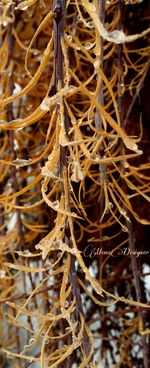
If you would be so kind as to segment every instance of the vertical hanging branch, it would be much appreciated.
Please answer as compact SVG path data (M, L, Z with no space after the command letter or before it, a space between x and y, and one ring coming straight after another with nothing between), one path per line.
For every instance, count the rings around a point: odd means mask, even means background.
M53 20L54 38L54 75L55 91L57 91L64 86L63 67L63 54L61 44L61 38L63 37L64 33L65 18L66 10L66 1L64 0L55 0L54 3L53 12L53 16L54 22ZM67 156L68 150L67 146L63 147L61 145L60 150L60 176L63 177L63 168L68 166L67 165ZM64 121L65 131L66 135L68 135L69 124L69 120L67 118L66 114L66 110L63 112L65 113L65 117ZM59 113L59 106L57 103L57 113ZM61 190L64 192L63 188L63 184Z
M54 40L54 68L55 88L56 92L64 86L64 81L63 58L63 54L61 44L61 40L64 34L65 19L66 11L66 0L55 0L53 8L53 14L54 22L53 20ZM76 317L80 326L80 314L84 315L81 297L75 265L75 258L71 253L70 267L70 271L69 273L70 277L70 281L72 285L73 294L76 300ZM60 145L60 159L59 166L60 178L65 179L67 176L67 181L63 180L61 185L61 193L66 196L66 192L68 197L66 200L69 210L70 199L69 194L69 190L66 191L66 188L64 186L66 182L69 189L68 172L68 165L69 151L68 146L64 146ZM89 338L85 329L84 328L83 335L83 346L86 356L88 356L91 348ZM65 104L64 105L64 126L65 134L69 139L68 135L69 131L70 121ZM66 220L64 234L65 232L65 242L68 246L72 246L70 230ZM59 104L57 104L57 115L59 112Z
M136 254L135 239L134 232L131 215L130 216L129 210L127 214L129 220L126 219L126 225L128 230L129 238L129 248L131 251L131 264L134 281L134 282L136 297L137 302L142 302L142 295L140 282L138 274L139 274ZM123 64L122 59L123 46L120 44L118 45L117 46L117 51L118 73L118 108L120 117L121 127L126 128L127 121L129 116L128 112L125 119L124 115L124 105L123 103L124 85ZM141 336L141 340L143 348L143 360L144 368L148 368L149 365L148 360L148 348L146 340L146 336ZM122 25L122 15L123 5L121 0L119 0L118 7L119 12L120 14L118 26L118 30L122 30L123 26ZM142 321L143 326L145 323L142 310L141 311L141 307L139 307L139 317ZM133 98L133 101L129 110L132 110L136 97L135 98ZM127 194L127 188L125 183L123 183L124 190ZM122 149L124 155L125 153L125 148L123 144ZM122 168L123 171L126 168ZM142 84L143 82L143 77L142 79Z
M106 180L106 168L105 164L99 164L99 169L100 191L101 193L100 198L99 211L98 215L100 218L101 223L103 222L102 215L103 217L103 213L105 206L104 181ZM100 0L99 3L99 18L102 24L104 25L105 19L105 0ZM95 125L98 130L103 130L103 127L102 118L98 109L96 110L95 121ZM103 351L105 344L105 338L107 338L107 326L104 319L103 321L102 319L102 332L103 336L101 349L103 355ZM104 42L103 38L99 36L100 48L100 67L103 72L103 64L104 54L103 50ZM97 99L98 103L102 106L104 106L104 98L103 85L103 81L101 81L101 83ZM104 156L104 146L103 142L102 142L99 148L99 156L102 157ZM100 244L103 249L103 243L102 239L103 235L103 231L101 228L99 231L99 237L101 241ZM102 260L103 262L102 256L100 256L99 265L99 271L101 270ZM100 314L102 315L104 312L104 308L101 308ZM99 272L100 283L101 281L101 272ZM100 135L98 135L96 139L100 140ZM97 78L98 80L99 76L97 73Z
M99 4L99 17L102 23L103 24L104 24L105 18L105 0L101 0ZM100 130L102 130L103 126L102 121L100 114L101 113L97 110L96 109L95 124L96 128ZM97 100L103 107L104 103L103 84L103 82L101 82L101 83L100 89L99 91ZM103 57L104 57L103 53L103 49L104 41L102 37L100 37L100 48L101 52L100 57L100 66L103 71ZM98 75L97 76L98 78Z
M103 188L104 186L104 182L106 179L106 168L105 164L99 164L99 170L100 178L99 176L100 184L100 189L101 193L100 200L100 206L98 216L98 218L99 216L101 221L105 205L105 197ZM104 26L105 18L105 0L101 0L99 3L99 16L100 20ZM98 109L96 109L95 121L95 125L98 130L103 130L103 126L102 119L100 113ZM101 83L97 99L98 103L102 106L104 106L104 98L103 85L103 81L101 81ZM103 60L104 56L103 49L104 41L102 37L99 37L101 54L100 55L100 67L102 71L103 69ZM99 148L99 156L103 158L104 152L104 144L102 143ZM103 234L101 228L99 232L100 239L102 239ZM100 257L100 266L101 268L102 257ZM98 141L100 139L100 135L98 135L97 137ZM103 247L103 243L101 240L101 247ZM97 80L99 76L97 73Z
M105 18L105 0L101 0L99 4L99 17L102 23L103 24L104 24ZM95 125L98 130L103 130L103 126L102 119L100 113L98 109L96 109L95 121ZM104 99L103 86L103 82L101 82L101 83L97 99L97 102L102 106L104 106ZM102 183L101 186L102 189L103 187L103 181L105 180L106 174L106 170L104 165L100 164L99 167L100 175L100 179ZM104 41L102 37L100 37L100 48L101 52L100 57L100 67L103 71L103 56L104 58L103 51L103 47ZM102 214L104 207L104 196L102 192L102 197L100 207L100 218ZM99 153L100 157L103 157L104 151L104 147L102 143L99 149ZM101 139L100 138L99 134L97 139ZM98 74L97 77L98 79Z
M100 176L99 180L100 180L101 195L100 202L100 206L98 215L101 219L103 214L105 203L105 198L103 188L103 184L106 179L106 168L105 164L99 164L99 170ZM104 25L105 17L105 0L103 0L99 2L99 16L100 20ZM98 130L103 130L103 126L102 119L101 115L98 109L96 109L95 121L95 125ZM104 106L104 98L103 85L103 81L101 81L101 83L100 88L98 93L97 102L102 106ZM102 71L103 69L103 56L104 58L103 51L103 46L104 42L103 38L99 36L100 48L100 67ZM103 158L104 152L104 145L102 142L99 148L99 156ZM100 238L102 238L102 230L100 230ZM100 135L98 133L97 140L99 140L100 139ZM97 80L99 77L98 72L97 74ZM102 247L102 243L101 241L101 245Z

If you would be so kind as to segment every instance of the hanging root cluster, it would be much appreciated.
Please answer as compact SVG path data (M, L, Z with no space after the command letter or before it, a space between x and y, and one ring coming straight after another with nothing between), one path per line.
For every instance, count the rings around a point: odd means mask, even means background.
M148 117L149 95L150 37L148 1L130 0L71 0L47 0L4 1L0 2L0 309L1 325L0 348L0 366L16 368L30 367L51 368L90 368L99 367L110 368L148 368L149 308L149 299L147 283L150 259L148 246L150 217L149 207L150 173L148 138Z

